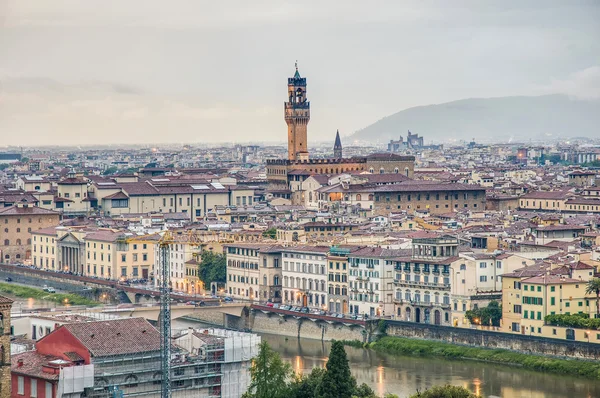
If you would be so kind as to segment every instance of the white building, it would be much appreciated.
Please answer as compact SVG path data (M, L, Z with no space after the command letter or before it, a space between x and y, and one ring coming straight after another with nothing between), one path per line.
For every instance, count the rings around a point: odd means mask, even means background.
M326 309L328 300L327 295L327 254L329 250L329 246L299 246L284 249L282 253L283 303L286 304L313 308Z
M350 312L359 315L377 316L392 315L394 308L393 294L394 270L394 262L388 261L401 253L397 250L387 249L379 247L367 247L353 252L348 256L349 272L349 296Z

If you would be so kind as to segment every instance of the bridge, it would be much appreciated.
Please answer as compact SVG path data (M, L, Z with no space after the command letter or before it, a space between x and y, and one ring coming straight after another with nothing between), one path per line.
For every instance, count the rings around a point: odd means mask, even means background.
M39 282L38 286L55 283L81 286L80 291L68 287L63 289L79 294L84 287L90 287L105 290L109 289L117 293L123 293L119 296L124 299L124 294L131 303L139 303L144 301L157 302L160 298L160 292L156 290L122 284L117 281L83 276L60 272L49 271L27 266L20 266L5 264L0 264L0 273L3 275L10 275L16 282L20 275L29 278L36 278ZM182 293L174 292L170 294L174 300L185 301L203 301L206 303L219 303L219 298L206 298L199 296L188 295Z

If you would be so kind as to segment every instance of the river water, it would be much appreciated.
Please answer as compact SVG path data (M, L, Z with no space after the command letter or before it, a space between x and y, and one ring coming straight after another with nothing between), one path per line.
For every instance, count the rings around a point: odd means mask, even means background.
M386 393L393 393L403 398L434 385L450 384L463 386L485 398L497 397L510 398L600 398L600 382L586 379L529 371L520 368L469 361L453 361L438 359L415 357L401 357L382 354L369 350L346 347L352 373L356 378L359 384L366 383L381 397ZM290 362L296 372L309 372L315 366L324 367L331 344L315 340L288 338L275 335L262 335L263 339L286 360Z

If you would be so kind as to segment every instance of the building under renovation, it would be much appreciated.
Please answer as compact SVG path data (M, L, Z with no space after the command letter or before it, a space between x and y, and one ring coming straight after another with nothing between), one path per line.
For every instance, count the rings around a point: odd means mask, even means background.
M36 342L35 349L14 355L11 364L13 390L14 396L75 397L160 397L162 380L160 333L143 317L113 320L73 323L62 325ZM249 372L252 358L257 354L261 338L253 334L213 329L189 329L172 332L171 367L171 397L217 397L230 398L239 397L246 389L250 381Z

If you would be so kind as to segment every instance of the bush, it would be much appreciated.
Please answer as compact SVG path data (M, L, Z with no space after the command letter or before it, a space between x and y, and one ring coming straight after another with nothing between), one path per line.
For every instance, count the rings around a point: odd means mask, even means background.
M567 314L551 315L547 315L545 318L545 323L550 325L582 329L600 330L600 318L590 319L588 314L578 313L579 314L565 315Z
M558 359L521 353L500 349L488 349L476 347L459 346L445 343L394 337L384 337L368 346L376 351L399 355L430 356L441 357L449 359L472 359L505 364L520 365L527 369L586 377L587 378L600 380L600 363L590 361Z
M475 395L465 388L458 386L447 385L443 386L436 386L426 390L423 392L418 392L409 398L478 398L479 396Z

